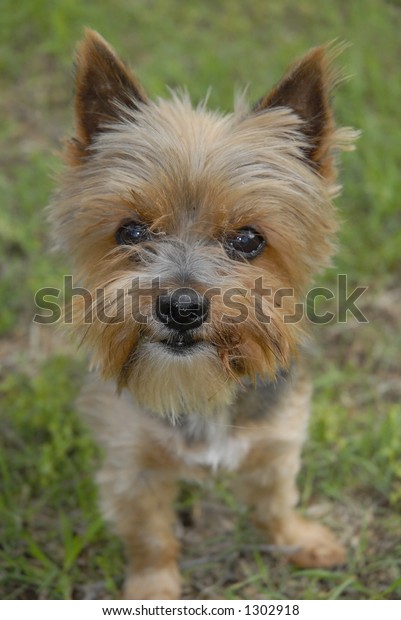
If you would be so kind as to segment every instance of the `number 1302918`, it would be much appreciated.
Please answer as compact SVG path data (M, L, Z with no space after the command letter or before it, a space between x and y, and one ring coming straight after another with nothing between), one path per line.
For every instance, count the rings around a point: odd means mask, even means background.
M270 605L263 604L261 605L255 604L251 605L246 605L245 608L246 612L245 615L250 616L259 616L257 615L266 616L296 616L300 614L299 606L294 604L295 605L268 604Z

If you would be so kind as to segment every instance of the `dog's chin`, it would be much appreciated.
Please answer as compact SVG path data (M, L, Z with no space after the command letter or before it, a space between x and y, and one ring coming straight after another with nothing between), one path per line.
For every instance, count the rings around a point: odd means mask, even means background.
M216 412L231 403L234 397L236 386L235 382L229 378L214 346L204 341L183 341L170 339L143 343L137 351L135 362L132 366L127 381L127 386L140 406L162 415L166 415L172 418L189 413L207 414Z

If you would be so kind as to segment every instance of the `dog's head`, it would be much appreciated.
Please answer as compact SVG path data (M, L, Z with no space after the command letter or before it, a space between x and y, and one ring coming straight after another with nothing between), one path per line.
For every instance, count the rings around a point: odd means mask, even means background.
M243 378L270 375L289 365L302 337L302 317L294 311L314 273L328 263L333 250L332 239L337 224L331 200L337 191L333 158L335 150L351 145L352 132L335 128L328 99L336 77L331 64L333 53L323 47L313 49L286 74L282 81L250 110L241 98L233 114L223 115L208 111L203 103L193 108L187 95L173 94L171 100L150 101L134 76L99 35L89 30L78 51L76 78L76 136L66 147L67 166L51 210L56 239L72 258L75 277L89 292L73 304L73 323L80 329L105 377L114 377L119 387L129 387L143 406L162 413L210 410L229 402Z

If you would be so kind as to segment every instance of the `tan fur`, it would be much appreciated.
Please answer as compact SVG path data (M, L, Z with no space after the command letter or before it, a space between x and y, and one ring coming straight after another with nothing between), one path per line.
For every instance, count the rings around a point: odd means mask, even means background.
M323 47L312 50L288 72L282 81L250 110L241 97L233 113L225 116L207 110L204 103L193 109L188 94L173 94L171 100L149 101L138 81L97 33L88 30L77 56L76 138L67 145L66 168L53 202L51 215L56 241L71 258L77 285L87 287L86 299L76 296L72 301L72 325L90 352L98 372L82 393L80 406L106 456L98 477L104 512L125 542L129 566L124 595L129 598L177 598L181 590L177 566L178 546L173 533L173 504L178 479L200 479L221 467L238 472L234 490L251 511L252 518L274 543L299 547L289 559L302 566L330 566L345 561L344 549L323 526L303 520L294 511L297 500L296 481L309 413L310 382L296 363L305 333L304 322L286 322L316 273L330 263L337 224L332 199L340 190L335 181L334 156L339 149L350 148L355 132L336 128L328 98L335 79L331 61L333 53ZM150 291L155 277L167 293L189 286L207 299L211 315L191 335L195 348L185 355L173 355L166 344L172 332L154 314L159 292ZM233 260L224 247L228 235L251 226L267 243L252 260ZM150 238L131 245L118 245L116 233L124 223L135 221L148 227ZM258 281L271 292L262 296L253 292ZM238 322L238 306L247 318ZM146 297L140 292L145 286L150 292ZM291 298L282 289L294 290Z

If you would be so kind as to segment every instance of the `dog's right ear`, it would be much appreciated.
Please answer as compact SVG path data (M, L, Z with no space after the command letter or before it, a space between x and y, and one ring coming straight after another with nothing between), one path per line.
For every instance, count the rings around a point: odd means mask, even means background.
M86 28L84 38L77 48L75 110L77 139L81 152L92 143L95 136L101 132L107 130L107 124L121 118L121 106L137 109L139 104L148 102L147 95L135 77L119 58L109 44L95 31Z

